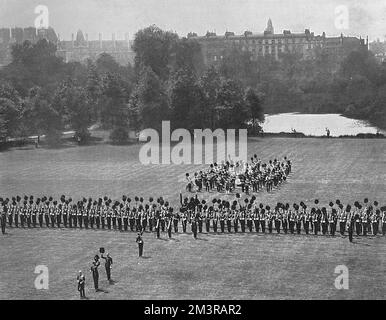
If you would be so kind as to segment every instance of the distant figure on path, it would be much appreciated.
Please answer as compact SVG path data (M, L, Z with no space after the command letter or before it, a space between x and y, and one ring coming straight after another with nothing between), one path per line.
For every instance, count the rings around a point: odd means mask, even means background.
M330 138L330 132L329 128L326 128L327 139L328 138Z

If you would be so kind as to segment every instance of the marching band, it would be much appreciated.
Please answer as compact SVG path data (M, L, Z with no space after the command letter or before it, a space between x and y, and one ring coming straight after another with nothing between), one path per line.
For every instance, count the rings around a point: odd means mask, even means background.
M232 193L237 187L241 188L241 192L247 194L251 192L255 193L265 188L269 193L276 187L285 181L290 174L292 169L292 162L286 157L281 161L276 159L271 160L267 163L263 163L255 154L249 163L244 163L240 161L234 163L233 161L222 162L221 164L214 163L205 171L196 172L192 178L188 172L186 175L187 184L186 189L189 192L201 192L203 189L207 192L215 191L220 192Z

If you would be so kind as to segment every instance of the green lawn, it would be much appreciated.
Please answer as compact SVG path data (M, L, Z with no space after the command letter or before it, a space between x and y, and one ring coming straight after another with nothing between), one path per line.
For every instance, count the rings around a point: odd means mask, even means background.
M154 239L154 235L145 235L145 259L138 260L134 234L103 231L67 230L22 230L10 229L5 237L1 237L0 288L0 299L78 299L75 280L78 269L87 271L87 295L92 299L160 299L164 298L185 299L295 299L351 299L386 298L384 269L386 260L385 237L355 239L355 244L349 244L348 239L324 237L261 235L201 235L196 242L191 235L176 235L172 241ZM30 194L37 196L45 194L58 197L63 194L76 198L84 196L120 198L124 193L133 196L162 196L177 205L179 191L185 189L184 175L205 166L142 166L138 160L139 146L119 146L97 145L87 147L72 147L53 150L43 149L11 150L0 154L0 197ZM386 144L384 140L336 139L298 139L273 138L249 140L248 148L250 155L257 154L264 160L288 156L294 161L293 172L289 180L271 194L264 192L257 195L259 201L264 203L312 201L317 198L324 203L338 198L345 203L368 198L385 204L386 194ZM103 268L101 270L101 287L109 293L93 293L89 265L92 258L100 246L107 247L114 259L113 277L116 281L115 285L107 285ZM43 292L35 290L33 283L36 276L33 272L36 265L48 265L50 272L50 290ZM334 288L335 266L344 264L349 268L350 290L339 291ZM219 197L214 193L198 195L200 198Z

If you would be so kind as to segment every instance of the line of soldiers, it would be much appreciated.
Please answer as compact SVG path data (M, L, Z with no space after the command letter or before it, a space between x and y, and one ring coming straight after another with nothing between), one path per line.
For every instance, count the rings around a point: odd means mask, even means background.
M386 207L379 207L377 200L371 205L366 197L363 205L356 201L353 208L350 204L345 206L337 199L335 203L331 202L327 207L321 207L318 200L314 200L314 206L310 208L303 202L291 205L279 203L273 208L256 203L256 197L245 199L243 204L240 200L240 195L236 194L237 200L231 202L213 199L212 204L209 208L205 201L201 202L197 199L185 200L182 210L188 213L189 220L197 225L200 233L204 224L207 232L212 228L214 232L242 232L283 233L300 234L304 231L307 235L312 233L335 236L337 231L343 236L346 232L351 233L355 232L357 236L370 234L377 235L381 227L383 235L386 235Z
M4 199L0 198L0 213L4 227L4 229L7 222L9 227L24 228L24 227L33 228L39 227L56 228L67 228L104 229L126 231L140 231L148 229L152 231L158 227L157 220L162 222L158 225L163 232L168 221L172 219L173 209L162 197L155 202L153 198L149 198L149 203L145 204L143 198L135 197L133 202L128 196L123 196L121 201L113 201L107 197L96 200L84 198L76 203L70 198L67 199L63 194L58 202L51 197L34 198L33 196L24 196L23 200L20 196Z
M96 201L84 198L73 205L71 200L61 196L59 203L51 197L34 198L25 196L23 202L19 196L10 200L0 198L0 212L2 228L8 222L9 227L83 228L88 229L104 229L121 231L150 232L156 232L158 239L162 232L167 232L170 239L173 232L178 234L180 225L184 233L188 232L188 225L195 238L204 230L208 233L241 232L283 233L299 234L303 231L307 234L328 234L333 236L338 232L343 235L350 230L358 235L377 235L380 229L386 235L386 207L380 207L377 201L370 204L368 198L364 199L363 205L356 201L353 207L349 204L344 206L339 199L325 207L319 206L319 201L315 200L311 209L303 202L291 205L279 203L274 207L257 203L255 196L241 200L240 194L236 194L236 200L231 202L214 198L209 204L204 200L200 201L197 196L183 199L180 194L180 209L176 210L166 201L161 197L156 200L150 197L147 204L142 197L135 197L133 202L129 197L123 196L121 201L113 201L107 197L101 198Z
M242 193L249 194L251 191L255 193L265 188L269 193L275 187L286 180L292 169L291 161L285 157L282 162L275 159L271 160L267 163L264 163L254 155L249 163L227 161L220 164L214 163L205 171L196 172L192 178L188 172L186 175L187 185L186 190L190 192L195 191L200 192L205 189L206 193L212 191L231 193L239 186Z

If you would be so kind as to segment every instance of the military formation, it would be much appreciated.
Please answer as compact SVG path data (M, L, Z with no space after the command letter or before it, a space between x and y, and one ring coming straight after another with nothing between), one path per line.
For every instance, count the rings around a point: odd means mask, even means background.
M341 203L340 199L323 206L316 200L309 206L303 201L298 204L278 203L274 206L265 205L257 201L255 196L243 199L238 192L234 201L215 199L210 201L199 200L197 196L183 199L181 194L179 207L175 210L170 204L161 197L156 200L150 198L146 201L141 197L130 198L124 195L120 201L113 201L107 197L96 200L84 198L74 203L72 199L62 196L58 202L51 197L36 198L29 196L0 199L0 211L3 234L7 225L10 228L69 228L113 230L123 232L154 232L159 239L162 233L167 233L170 239L175 232L192 233L196 239L198 233L240 233L253 232L257 233L318 234L334 236L338 233L343 236L351 231L358 236L375 235L379 233L386 234L386 206L381 207L377 201L370 203L367 198L361 203L357 200L353 205Z
M202 192L200 191L210 192L214 190L217 192L231 193L240 188L241 193L249 194L258 192L265 189L270 192L276 187L283 183L291 173L292 165L291 161L286 157L281 161L275 159L265 163L255 155L248 163L228 161L220 164L214 163L205 171L195 172L192 177L188 172L186 175L187 185L186 190L190 192Z

